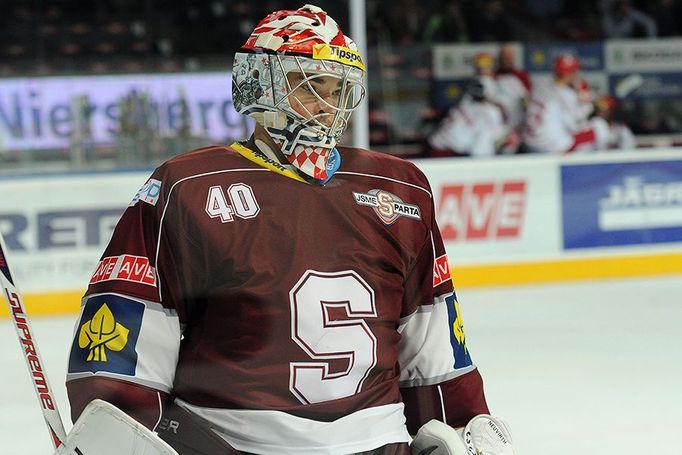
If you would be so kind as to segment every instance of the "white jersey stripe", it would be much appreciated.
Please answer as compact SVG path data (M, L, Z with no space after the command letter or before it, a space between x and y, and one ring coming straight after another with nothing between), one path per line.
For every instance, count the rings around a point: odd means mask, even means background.
M238 450L247 452L286 455L343 455L367 451L390 443L409 442L411 439L405 425L404 407L403 403L398 403L362 409L331 422L322 422L294 416L281 411L269 410L235 410L201 407L176 399L177 404L209 422L216 433Z
M354 172L344 171L337 171L335 175L352 175L373 178L385 180L390 181L401 184L421 190L428 194L431 199L433 194L428 190L420 186L407 182L375 174L370 174Z

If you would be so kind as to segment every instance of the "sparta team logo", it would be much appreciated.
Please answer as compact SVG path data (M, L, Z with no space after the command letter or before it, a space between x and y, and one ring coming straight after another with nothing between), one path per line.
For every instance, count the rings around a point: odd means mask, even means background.
M418 206L403 202L398 196L386 191L377 189L373 189L365 193L353 192L356 203L360 205L372 207L375 212L385 225L391 225L401 216L417 220L421 219L420 210Z

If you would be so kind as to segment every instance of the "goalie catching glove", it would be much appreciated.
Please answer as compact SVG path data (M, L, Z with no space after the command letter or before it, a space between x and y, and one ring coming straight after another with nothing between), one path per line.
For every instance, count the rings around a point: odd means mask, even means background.
M438 420L431 420L420 428L410 447L412 455L514 455L510 429L506 422L501 419L488 415L482 414L473 418L466 426L463 431L459 431Z

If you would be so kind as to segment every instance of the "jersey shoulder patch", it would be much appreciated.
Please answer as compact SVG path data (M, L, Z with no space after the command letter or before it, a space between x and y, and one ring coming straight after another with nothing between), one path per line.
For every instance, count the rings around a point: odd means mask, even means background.
M466 338L464 330L464 326L458 301L455 292L445 298L448 314L450 337L450 341L454 355L454 370L471 367L473 363L466 344Z
M138 360L136 348L146 304L130 298L114 294L102 294L88 298L81 313L72 346L68 369L69 374L89 372L108 372L134 377Z

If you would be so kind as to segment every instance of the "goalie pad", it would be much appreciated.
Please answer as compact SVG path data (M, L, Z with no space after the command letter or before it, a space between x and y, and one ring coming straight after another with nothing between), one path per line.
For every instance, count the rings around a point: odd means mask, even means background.
M179 454L150 430L108 402L97 399L89 403L70 431L62 445L57 449L54 455L177 455Z

